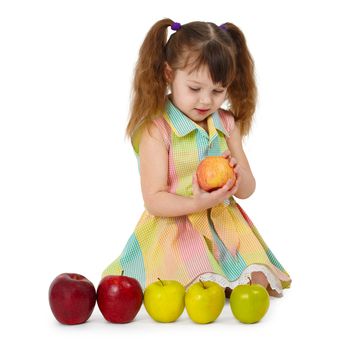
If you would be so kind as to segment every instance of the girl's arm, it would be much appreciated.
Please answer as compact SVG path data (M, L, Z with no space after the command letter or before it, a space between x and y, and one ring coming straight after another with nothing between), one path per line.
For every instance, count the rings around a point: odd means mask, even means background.
M168 152L161 135L156 125L151 124L149 128L145 127L141 137L140 146L140 166L141 186L144 203L146 210L151 214L155 216L162 216L171 217L185 215L196 211L195 203L191 197L186 197L174 194L168 192Z
M237 122L229 138L226 138L227 144L232 157L234 157L237 162L237 167L239 167L240 179L239 187L234 195L238 198L243 199L247 198L253 194L255 190L256 184L255 179L253 175L247 158L244 152L242 144L242 138L239 126Z
M140 166L141 186L145 207L149 213L155 216L173 217L186 215L210 208L222 202L233 195L237 189L237 186L232 187L232 183L228 182L223 188L210 193L203 191L199 188L195 174L193 178L193 197L182 196L168 192L168 152L158 129L153 123L149 129L145 128L141 137L140 146Z

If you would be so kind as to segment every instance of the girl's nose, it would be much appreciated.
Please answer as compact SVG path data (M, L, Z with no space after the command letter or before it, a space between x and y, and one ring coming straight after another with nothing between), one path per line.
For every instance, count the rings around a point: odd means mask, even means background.
M204 93L200 95L200 103L204 105L210 105L211 99L209 95Z

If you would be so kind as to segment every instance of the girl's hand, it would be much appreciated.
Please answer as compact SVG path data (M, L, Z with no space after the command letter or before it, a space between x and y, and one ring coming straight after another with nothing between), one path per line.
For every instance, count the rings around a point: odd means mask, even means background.
M236 186L237 188L235 192L237 191L240 183L241 174L240 169L240 167L237 161L234 157L231 157L231 153L228 149L222 153L222 157L227 158L229 161L230 166L233 167L234 172L236 176L235 188Z
M193 198L195 203L196 211L199 211L211 208L223 202L224 200L229 198L237 192L240 182L240 168L235 158L231 157L231 154L229 150L226 150L222 155L222 157L227 158L231 167L232 167L236 177L236 181L234 183L231 179L221 188L217 190L210 192L205 191L199 187L197 176L196 173L193 176L192 182L193 190Z
M227 182L222 188L215 190L211 192L207 192L200 188L197 177L196 173L194 173L192 181L193 195L194 204L197 211L205 210L213 207L221 203L226 199L230 198L237 190L236 184L235 186L230 178Z
M237 180L235 184L230 178L227 182L222 188L215 190L211 192L207 192L200 188L197 177L196 173L194 173L193 178L192 187L193 185L193 198L195 207L195 211L199 211L208 209L213 207L221 203L225 200L231 197L238 189L238 185Z

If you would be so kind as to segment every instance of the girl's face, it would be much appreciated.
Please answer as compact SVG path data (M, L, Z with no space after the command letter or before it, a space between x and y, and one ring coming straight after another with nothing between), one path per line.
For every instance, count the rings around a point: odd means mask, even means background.
M223 88L220 84L214 84L211 79L209 71L207 66L203 66L200 70L190 73L190 68L179 69L172 71L168 64L166 67L165 74L170 84L172 101L177 108L194 122L199 123L203 121L211 114L221 107L226 98L227 88Z

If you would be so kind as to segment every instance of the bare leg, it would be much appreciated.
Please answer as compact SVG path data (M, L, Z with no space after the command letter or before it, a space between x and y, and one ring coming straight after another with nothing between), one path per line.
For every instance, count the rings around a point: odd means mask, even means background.
M270 296L274 297L278 297L278 298L282 297L282 294L278 293L276 290L272 289L270 285L268 285L267 290Z
M275 297L282 297L282 294L279 294L276 290L272 289L264 273L258 271L256 272L252 272L251 277L251 284L258 284L262 285L266 289L270 296ZM225 295L227 299L229 299L232 292L232 289L226 286L225 291Z
M254 284L259 284L263 286L265 288L267 288L269 285L265 275L261 272L253 272L251 275L251 283ZM227 299L229 299L232 292L232 289L228 287L226 287L225 290L225 295Z
M252 279L251 283L258 284L262 285L266 289L270 296L277 297L282 297L282 294L279 294L276 290L272 289L264 273L260 272L252 272L251 277Z
M252 272L251 275L251 283L254 284L259 284L263 286L265 289L269 285L268 281L264 273L259 271L255 272Z

